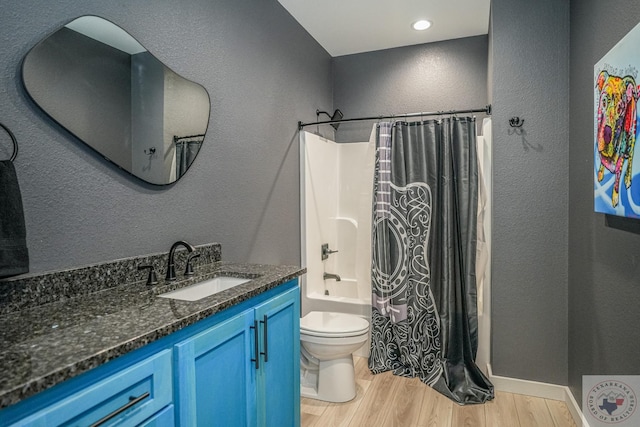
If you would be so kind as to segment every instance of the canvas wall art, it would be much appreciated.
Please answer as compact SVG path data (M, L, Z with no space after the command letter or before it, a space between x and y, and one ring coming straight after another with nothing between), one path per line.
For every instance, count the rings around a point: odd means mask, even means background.
M640 219L640 154L634 157L634 147L640 128L638 124L638 109L637 105L640 94L638 71L640 67L640 23L612 48L594 67L594 206L596 212Z

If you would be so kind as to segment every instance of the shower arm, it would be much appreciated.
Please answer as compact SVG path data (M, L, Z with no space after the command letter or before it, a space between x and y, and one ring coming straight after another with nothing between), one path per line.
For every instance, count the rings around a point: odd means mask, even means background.
M331 126L336 130L338 129L340 122L343 118L343 114L340 109L336 109L332 115L325 111L316 110L317 121L319 121L319 116L320 114L324 114L328 117L329 117Z

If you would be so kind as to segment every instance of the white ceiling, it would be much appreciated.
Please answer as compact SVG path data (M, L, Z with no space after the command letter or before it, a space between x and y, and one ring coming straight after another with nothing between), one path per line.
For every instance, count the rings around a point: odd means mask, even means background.
M458 38L488 34L490 0L278 0L289 12L331 56L337 56ZM432 27L424 31L412 30L411 24L420 19L426 19L432 22Z

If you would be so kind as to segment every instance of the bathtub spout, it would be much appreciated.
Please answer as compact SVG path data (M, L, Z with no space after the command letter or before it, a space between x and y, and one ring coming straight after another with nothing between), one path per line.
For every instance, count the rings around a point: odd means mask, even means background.
M334 279L337 281L341 281L341 279L339 275L335 274L327 273L325 272L323 276L324 281L325 280L330 279Z

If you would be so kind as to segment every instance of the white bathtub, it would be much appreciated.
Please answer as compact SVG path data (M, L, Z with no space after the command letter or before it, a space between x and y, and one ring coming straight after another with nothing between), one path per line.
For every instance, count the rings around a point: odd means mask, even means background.
M371 320L371 307L370 300L365 300L354 295L357 284L355 280L351 279L343 279L339 282L332 280L327 280L327 287L329 291L329 296L314 290L307 292L311 288L315 288L307 285L306 281L308 278L303 276L301 291L302 295L302 316L312 311L327 311L351 314L356 315L370 322ZM368 357L369 353L370 339L368 339L366 343L357 351L354 354L361 357ZM318 284L314 287L318 289Z
M307 286L303 285L302 290L303 294L302 301L302 306L303 314L313 311L329 311L359 315L369 320L371 316L371 305L369 300L364 300L351 295L347 288L347 292L339 292L341 284L347 285L349 287L356 286L355 280L344 279L340 282L336 282L335 285L328 285L329 295L325 295L321 293L313 291L307 293Z

